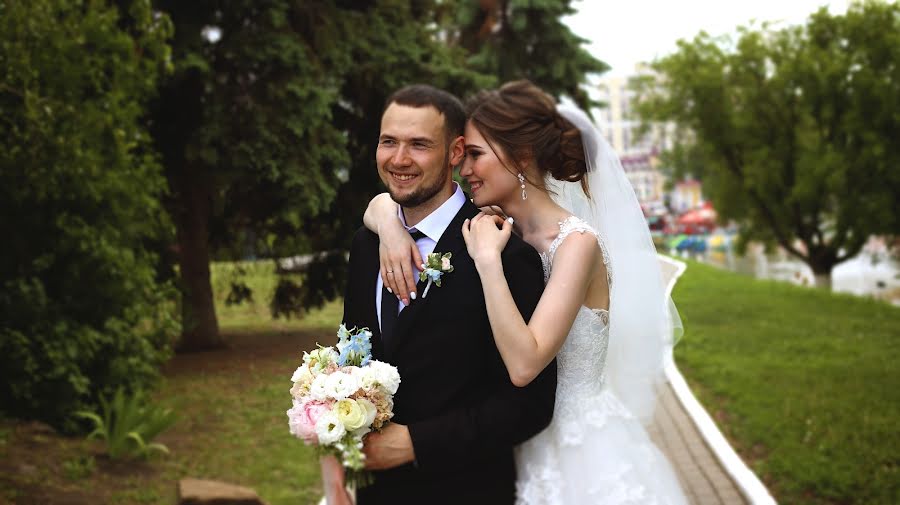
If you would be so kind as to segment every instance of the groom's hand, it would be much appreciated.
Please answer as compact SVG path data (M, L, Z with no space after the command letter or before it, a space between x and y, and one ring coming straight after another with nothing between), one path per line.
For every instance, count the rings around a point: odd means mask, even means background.
M383 470L393 468L414 461L415 457L414 450L407 426L394 423L389 423L381 432L371 433L366 436L363 449L366 456L366 469L373 470Z

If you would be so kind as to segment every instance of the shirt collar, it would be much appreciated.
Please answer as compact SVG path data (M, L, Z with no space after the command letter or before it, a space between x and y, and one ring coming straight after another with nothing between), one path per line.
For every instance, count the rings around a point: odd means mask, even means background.
M437 242L456 215L465 203L466 197L459 184L454 181L455 191L451 197L440 206L413 227L407 226L402 210L398 206L398 213L402 224L410 231L417 230L423 233L429 238Z

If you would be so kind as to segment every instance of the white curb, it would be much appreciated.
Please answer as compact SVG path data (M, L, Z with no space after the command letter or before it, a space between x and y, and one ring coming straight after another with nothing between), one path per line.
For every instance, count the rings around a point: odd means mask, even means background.
M694 396L676 365L671 351L666 359L665 373L678 399L708 445L727 473L733 480L747 500L754 505L776 505L776 502L765 486L733 449L708 413ZM666 287L666 297L670 296L675 284L687 267L686 263L658 254L659 259L675 266L676 271Z

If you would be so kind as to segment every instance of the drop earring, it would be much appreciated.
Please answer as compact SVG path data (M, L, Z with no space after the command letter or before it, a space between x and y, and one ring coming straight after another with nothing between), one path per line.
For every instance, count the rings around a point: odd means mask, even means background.
M526 200L527 198L525 180L524 174L520 173L517 175L519 182L520 180L520 186L522 190L522 200Z

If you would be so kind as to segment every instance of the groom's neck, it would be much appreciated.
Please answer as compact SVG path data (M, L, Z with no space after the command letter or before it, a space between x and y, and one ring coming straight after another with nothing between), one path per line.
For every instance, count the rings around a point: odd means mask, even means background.
M455 185L451 183L436 195L419 205L412 207L401 207L404 217L407 227L414 227L420 222L440 207L448 200L452 197L455 191Z

